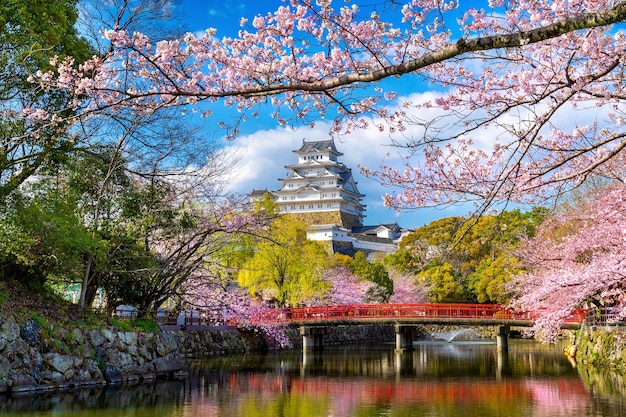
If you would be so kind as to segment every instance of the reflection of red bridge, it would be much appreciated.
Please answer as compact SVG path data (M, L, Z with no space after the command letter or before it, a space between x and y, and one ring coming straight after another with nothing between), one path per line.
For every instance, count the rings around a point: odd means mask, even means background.
M252 374L250 375L231 375L229 382L231 393L261 392L267 395L281 394L312 397L322 405L325 399L332 398L334 403L366 404L377 403L390 403L397 404L405 402L435 405L440 404L491 404L500 402L506 399L522 403L537 402L544 398L549 399L552 406L558 405L562 406L581 399L586 392L583 382L578 377L551 379L539 379L529 378L486 381L479 379L446 380L380 379L368 379L356 380L340 378L336 379L325 377L310 377L302 378L271 374L264 375Z
M532 326L536 317L536 313L525 311L518 311L499 305L477 304L372 304L370 305L349 305L288 308L281 309L279 313L273 313L262 321L276 321L304 325L317 323L322 324L364 324L383 323L406 324L436 324L499 325ZM586 311L580 308L566 320L564 327L578 328L584 319Z

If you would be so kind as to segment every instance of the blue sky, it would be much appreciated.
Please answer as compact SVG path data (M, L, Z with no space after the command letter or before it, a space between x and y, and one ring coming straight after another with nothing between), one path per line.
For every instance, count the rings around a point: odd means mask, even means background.
M228 179L228 191L246 193L254 189L277 190L281 185L279 178L285 177L287 170L283 167L296 161L292 151L298 149L303 141L328 140L329 123L323 120L318 121L314 129L304 126L295 130L280 126L271 118L247 121L241 127L241 134L235 141L224 143L241 158L236 173ZM398 150L390 146L391 141L387 133L381 133L376 130L356 131L352 135L335 138L337 147L344 155L341 160L352 170L361 193L365 195L363 203L367 206L365 224L374 224L397 221L402 227L419 227L439 218L465 214L472 208L422 209L398 213L383 206L382 195L390 191L371 179L362 176L359 171L359 165L375 169L383 162L400 167L401 161ZM239 23L242 16L251 20L255 16L273 11L283 3L279 0L255 1L244 2L229 0L220 1L182 0L181 6L185 23L191 31L200 32L210 26L218 29L217 37L236 36L240 28ZM404 95L431 95L418 78L404 77L393 88ZM206 129L213 134L219 133L210 119L202 119Z

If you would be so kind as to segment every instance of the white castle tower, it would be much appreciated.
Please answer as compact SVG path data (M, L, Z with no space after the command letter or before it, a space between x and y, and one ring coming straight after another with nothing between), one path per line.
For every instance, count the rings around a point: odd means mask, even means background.
M363 225L365 207L361 202L364 195L359 192L351 170L337 159L343 154L336 149L334 140L307 142L303 140L301 148L292 152L298 157L297 163L285 167L288 171L286 177L280 179L282 186L280 190L272 192L282 213L291 213L309 224L333 224L348 229Z

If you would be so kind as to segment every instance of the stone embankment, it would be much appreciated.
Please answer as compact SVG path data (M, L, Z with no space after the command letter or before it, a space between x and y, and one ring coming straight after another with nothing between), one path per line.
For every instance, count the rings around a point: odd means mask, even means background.
M579 336L577 345L576 360L585 363L607 367L626 369L626 328L622 326L609 326L605 327L601 326L594 326L584 328Z
M122 332L109 329L90 330L80 329L68 329L60 327L42 326L32 319L20 326L14 321L0 316L0 393L9 392L14 393L93 386L126 382L152 380L162 377L176 377L183 369L183 362L178 352L178 340L174 335L166 333Z
M158 332L126 332L113 329L69 329L57 326L42 326L32 319L20 325L11 319L0 316L0 393L14 393L150 381L161 378L180 378L186 376L183 357L192 357L265 350L278 348L268 337L259 331L228 328L209 328L183 331L176 329ZM625 332L587 332L579 344L577 359L598 364L626 364ZM328 327L324 336L324 345L373 342L391 342L395 339L394 326L346 326ZM421 326L416 329L415 339L441 338L452 337L456 340L463 339L495 339L498 326L489 326L467 329L451 326ZM298 328L287 328L287 337L295 348L302 347L302 338Z

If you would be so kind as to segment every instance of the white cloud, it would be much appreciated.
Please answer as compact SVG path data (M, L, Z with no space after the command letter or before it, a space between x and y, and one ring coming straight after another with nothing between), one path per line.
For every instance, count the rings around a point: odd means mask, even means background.
M228 180L227 191L239 193L248 193L254 189L278 190L281 185L279 178L283 178L287 172L285 166L296 162L296 156L291 152L300 148L303 141L328 140L330 123L326 122L318 122L314 128L302 127L295 130L285 127L259 130L251 134L240 136L228 146L240 157L238 166ZM467 210L460 212L455 211L445 212L438 210L424 210L410 211L399 215L393 210L383 207L382 195L390 190L373 180L365 177L359 171L359 166L377 169L382 162L401 168L400 150L391 146L392 141L388 132L380 132L375 126L334 139L338 150L344 154L339 160L351 168L360 192L365 195L363 203L367 206L365 224L372 224L397 221L403 227L418 227L440 217L464 214ZM421 112L422 118L434 117L436 112L442 113L435 109ZM420 135L419 128L410 125L405 135ZM435 97L431 92L423 95L411 97L413 101Z
M349 135L334 139L338 150L344 154L340 160L352 170L360 191L365 196L363 203L367 206L365 223L370 224L397 221L404 227L418 227L442 217L467 214L473 207L465 206L442 209L422 209L404 212L398 216L393 210L385 208L382 203L382 195L391 190L360 174L359 166L376 169L383 163L402 169L402 155L406 155L406 150L392 146L392 139L401 142L407 138L420 138L423 134L423 128L415 124L407 125L407 130L391 138L388 131L381 132L372 124L368 129L356 130ZM300 148L303 140L311 141L328 139L330 123L326 122L318 122L314 128L302 127L296 130L284 127L261 130L239 137L228 146L236 151L240 159L239 166L229 180L228 188L230 192L247 193L255 189L277 190L281 184L279 179L285 176L287 171L284 167L295 162L296 158L292 151ZM490 153L495 140L507 140L496 126L478 130L473 138L476 147ZM576 120L581 121L602 117L600 110L591 114L578 111L565 106L554 122L571 124ZM415 110L413 117L426 121L432 121L446 114L444 110L434 108ZM428 92L412 94L398 99L398 103L406 100L416 104L437 98L437 93ZM464 126L443 125L447 136ZM507 116L502 120L514 124L517 120L512 116ZM413 159L412 164L419 162Z

